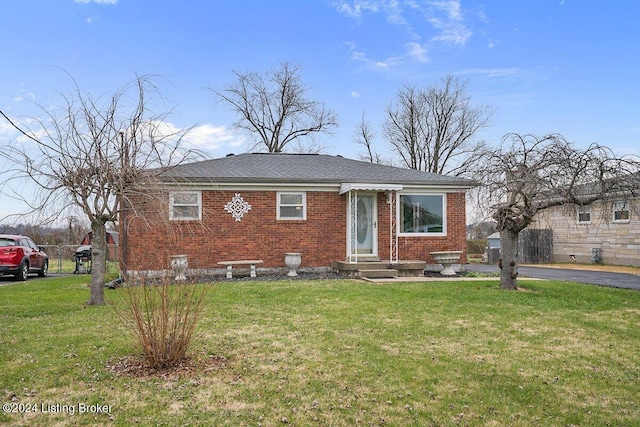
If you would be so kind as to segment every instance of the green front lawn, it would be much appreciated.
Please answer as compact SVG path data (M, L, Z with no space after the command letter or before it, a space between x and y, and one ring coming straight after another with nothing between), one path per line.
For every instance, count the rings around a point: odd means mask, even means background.
M24 283L0 282L0 402L27 413L0 413L0 423L11 425L73 426L78 425L211 426L357 425L428 426L466 425L471 426L640 426L640 292L560 282L520 281L521 292L499 291L496 281L380 284L357 281L242 281L211 284L207 306L191 353L194 369L148 376L121 375L110 369L135 352L133 341L120 325L111 307L86 307L88 275L30 280ZM109 298L116 301L122 290L106 291Z

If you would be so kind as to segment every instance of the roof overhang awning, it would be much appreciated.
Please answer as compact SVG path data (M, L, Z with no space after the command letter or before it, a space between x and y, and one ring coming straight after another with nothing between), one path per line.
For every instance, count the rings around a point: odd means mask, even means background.
M399 191L403 189L403 186L398 184L386 184L364 183L342 183L340 187L339 194L341 195L347 193L351 191L375 191L379 192L394 191Z

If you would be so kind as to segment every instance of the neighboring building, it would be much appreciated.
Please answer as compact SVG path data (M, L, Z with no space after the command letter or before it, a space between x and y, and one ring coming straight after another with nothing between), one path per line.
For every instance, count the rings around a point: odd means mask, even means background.
M106 230L107 248L108 248L107 259L110 260L118 260L118 255L119 233L113 230ZM90 231L85 235L80 243L81 246L89 246L93 245L93 232Z
M106 230L107 245L118 245L119 237L119 233L113 230ZM90 231L85 235L79 245L93 245L93 232Z
M465 207L465 191L476 184L470 180L326 155L270 153L247 153L177 166L164 174L159 189L145 189L145 194L133 198L120 221L124 264L127 270L156 270L168 267L170 254L187 254L190 269L208 270L217 269L219 261L257 259L263 260L262 268L282 268L287 252L302 252L302 268L330 268L334 261L353 263L377 259L391 263L401 260L422 260L432 264L431 251L463 250L462 262L466 262Z
M601 262L605 264L640 266L640 200L636 198L627 199L621 198L608 201L600 201L584 206L571 205L558 207L544 211L536 216L536 223L530 227L552 228L553 232L553 262Z
M483 262L490 264L497 263L501 256L501 239L500 232L495 232L487 237L487 245L486 245L483 257Z
M476 240L487 239L491 235L495 233L497 229L497 223L494 221L485 221L472 225L468 225L467 228L468 228L467 237L470 240Z

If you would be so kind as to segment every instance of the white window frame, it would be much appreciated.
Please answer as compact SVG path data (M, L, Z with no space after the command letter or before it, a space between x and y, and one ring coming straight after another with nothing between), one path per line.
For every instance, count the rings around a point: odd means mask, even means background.
M276 210L277 220L295 221L296 220L301 221L307 219L307 203L306 192L300 191L290 191L286 192L277 192L277 206ZM281 207L298 207L298 206L302 208L302 217L296 217L282 216L281 211ZM283 204L281 198L284 195L289 195L302 196L302 204Z
M585 205L581 206L579 205L577 206L576 215L576 220L578 224L584 224L586 225L591 224L591 205ZM580 219L580 215L585 215L588 214L590 219L586 220L582 220Z
M628 201L621 200L613 201L613 207L612 205L613 213L613 217L612 215L613 222L618 223L628 223L630 220L630 209ZM627 218L621 219L616 219L616 212L626 212Z
M398 236L407 237L443 237L447 236L447 193L415 192L407 191L398 193L397 197L396 222L397 232ZM443 221L442 228L442 232L401 232L402 227L401 223L402 219L402 209L403 211L402 200L402 196L440 196L442 199L442 215Z
M173 221L200 221L202 218L202 191L176 191L169 194L169 219ZM184 216L176 217L174 207L192 207L197 206L197 216L193 217L188 216ZM181 204L176 204L175 199L176 195L183 195L182 194L197 195L197 200L196 204L189 204L185 203Z

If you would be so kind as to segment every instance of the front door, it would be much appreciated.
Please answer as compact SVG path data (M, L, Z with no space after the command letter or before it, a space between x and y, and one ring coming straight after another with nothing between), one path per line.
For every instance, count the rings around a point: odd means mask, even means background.
M350 251L349 255L352 260L360 258L370 258L377 257L378 253L377 243L377 193L354 192L351 196L349 213L350 227Z

